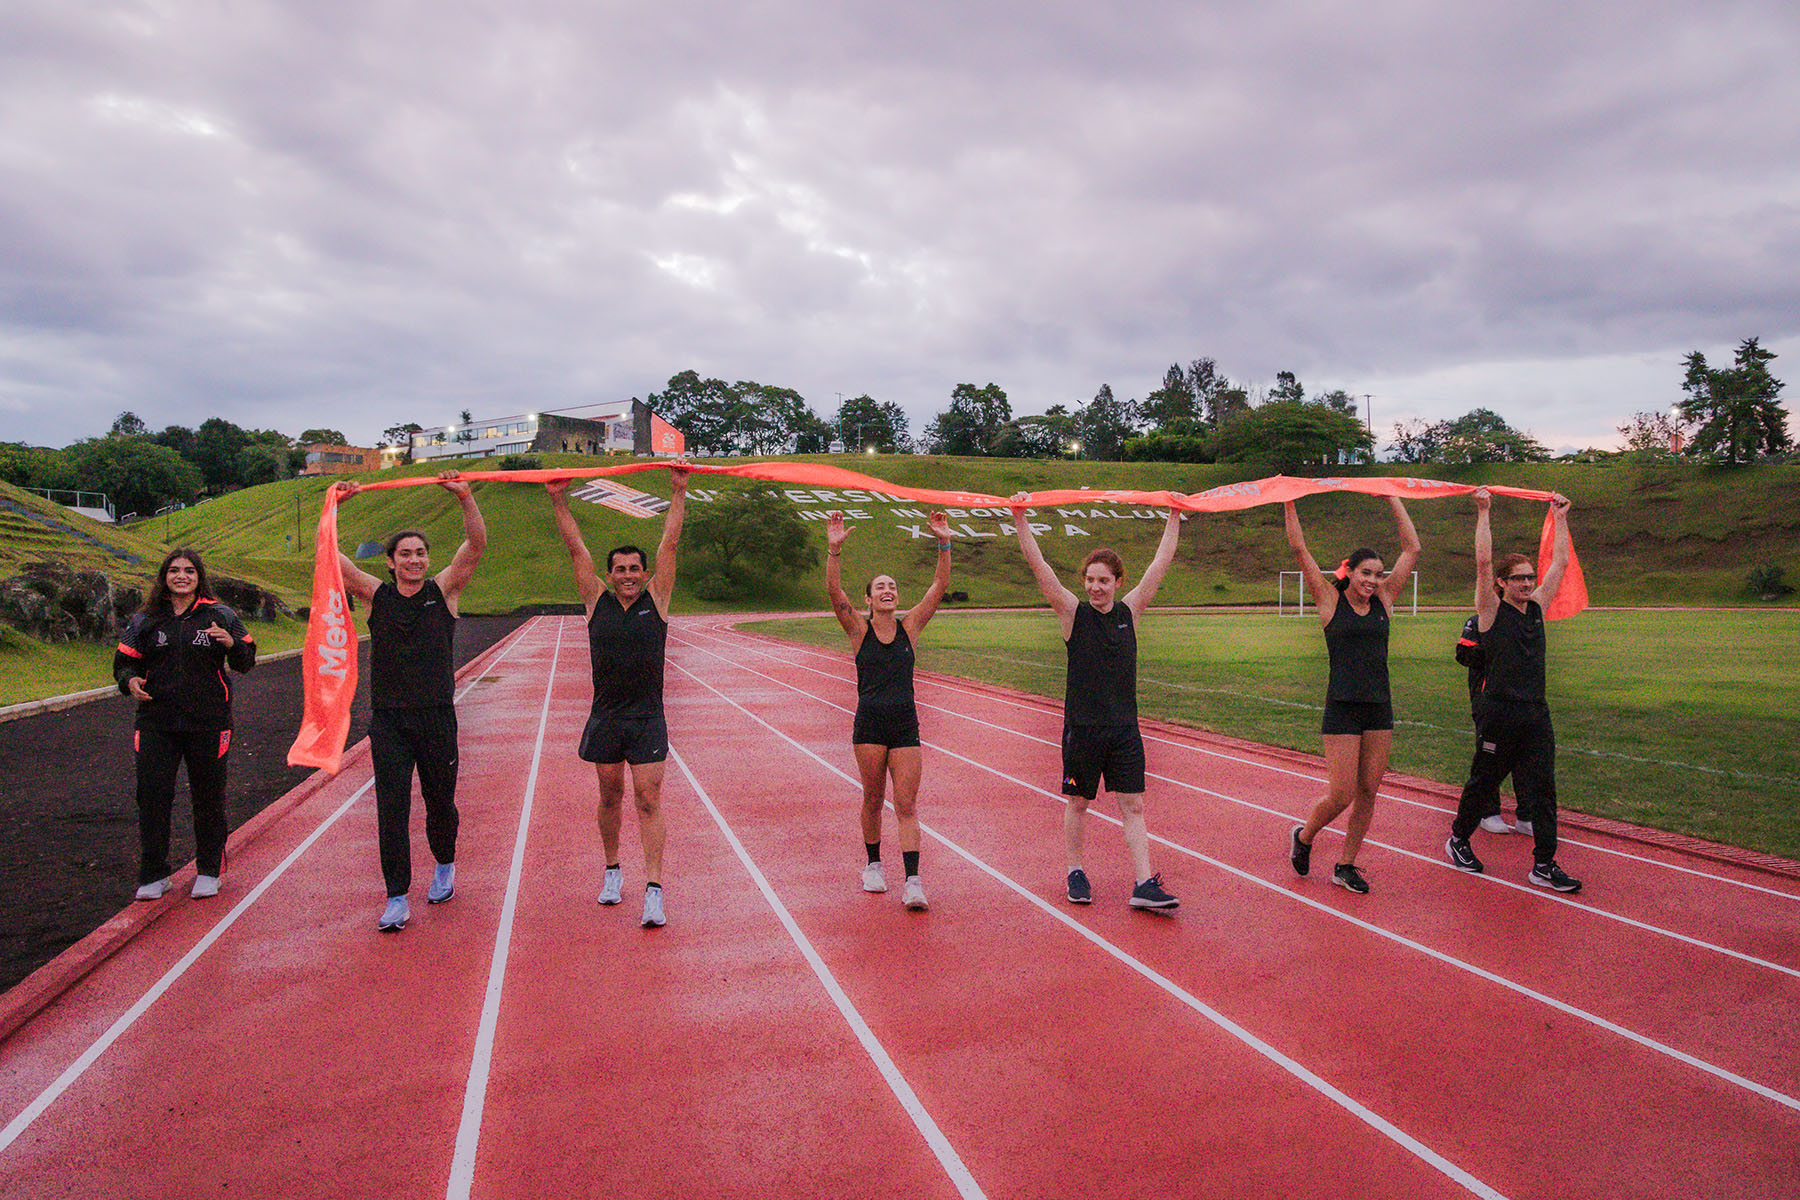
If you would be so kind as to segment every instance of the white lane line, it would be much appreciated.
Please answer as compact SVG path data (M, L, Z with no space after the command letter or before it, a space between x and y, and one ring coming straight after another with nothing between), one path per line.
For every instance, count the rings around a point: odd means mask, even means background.
M1646 865L1799 903L1800 892L1785 891L1558 834L1560 843ZM1144 740L1178 748L1188 752L1326 786L1324 777L1190 743L1147 733ZM1041 716L1049 716L1043 708L986 692L974 692L927 678L921 683L949 691L956 696L972 696ZM749 635L725 626L723 631L736 637L729 642L760 655L819 674L842 679L841 674L809 667L754 646L744 646L744 642L770 635ZM1453 817L1454 808L1381 791L1380 799ZM820 651L806 649L796 643L796 649L808 656L836 664L843 661ZM701 627L710 635L722 641L729 640L711 627ZM967 717L960 710L943 710Z
M1440 962L1534 1000L1781 1105L1800 1112L1800 1100L1615 1023L1607 1019L1407 937L1365 921L1165 837L1151 833L1151 841L1208 864L1281 897L1287 898ZM1063 797L939 745L925 741L933 750L993 775L1024 790L1067 804ZM784 686L819 703L846 713L854 711L786 682L731 661L703 647L693 647L736 668ZM1091 807L1089 811L1099 819L1122 828L1121 820Z
M810 966L854 1034L963 1197L974 1198L985 1195L964 1162L923 1105L898 1068L820 956L680 754L671 748L670 754L723 833L738 858Z
M446 1194L448 1200L465 1200L470 1196L501 999L509 957L525 851L547 727L550 703L556 680L564 620L557 619L557 636L517 830L505 895L465 1093Z
M1654 925L1535 887L1501 878L1490 872L1468 878L1513 890L1543 902L1561 904L1571 908L1799 979L1800 970L1670 929ZM1146 777L1278 818L1289 824L1303 819L1270 807L1201 786L1182 779L1146 772ZM942 713L1025 740L1048 746L1059 746L1058 742L975 717L961 710L922 703L918 707ZM1372 837L1366 837L1364 843L1446 870L1456 871L1443 857L1421 853ZM1326 831L1341 838L1341 831L1328 827Z
M85 1051L0 1132L0 1152L4 1152L25 1130L132 1026L291 866L375 784L372 777L323 821L154 984ZM496 664L521 642L525 627L521 627L512 643L490 665ZM457 699L475 685L473 679Z
M1483 1200L1506 1200L1502 1194L1238 1024L1107 939L1073 919L922 821L921 831L1150 982L1252 1050ZM671 664L860 792L860 782L682 665Z

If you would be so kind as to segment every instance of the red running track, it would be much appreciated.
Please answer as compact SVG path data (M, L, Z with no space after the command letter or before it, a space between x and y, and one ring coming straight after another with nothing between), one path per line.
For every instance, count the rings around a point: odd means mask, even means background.
M1169 918L1128 910L1129 867L1115 827L1090 830L1091 909L1062 902L1056 705L922 673L926 914L861 891L856 779L847 741L855 688L848 658L737 633L720 619L678 618L670 639L667 928L638 927L636 836L626 821L627 904L601 908L592 772L572 754L590 694L580 621L539 617L476 665L461 703L463 824L456 900L427 908L397 937L374 933L381 897L366 753L234 850L219 900L163 900L163 911L0 1046L0 1196L496 1197L1233 1196L1775 1197L1800 1194L1800 883L1591 833L1567 839L1561 860L1589 886L1571 899L1527 887L1528 839L1484 837L1487 877L1462 876L1439 860L1448 814L1432 789L1391 778L1362 862L1376 891L1358 898L1287 867L1286 837L1321 789L1318 760L1147 723L1153 856L1183 907Z

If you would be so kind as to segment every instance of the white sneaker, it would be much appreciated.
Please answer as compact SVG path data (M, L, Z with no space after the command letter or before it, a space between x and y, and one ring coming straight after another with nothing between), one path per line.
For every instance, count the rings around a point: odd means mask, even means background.
M169 891L171 886L171 880L168 876L152 882L140 885L136 890L135 899L139 901L149 901L159 899Z
M1509 834L1513 831L1513 827L1507 824L1503 817L1497 813L1481 819L1479 827L1483 831L1494 834Z
M875 893L885 893L888 889L884 876L882 862L877 861L868 864L864 869L862 875L862 884L864 892Z
M383 932L397 932L404 929L410 918L410 906L407 896L395 896L388 899L378 922L378 931Z
M646 891L641 926L646 928L663 926L666 922L664 911L663 894L661 886L647 886Z
M216 897L219 892L221 885L221 878L217 876L197 875L191 889L190 896L195 899Z
M622 868L618 867L606 868L603 879L603 886L597 898L598 904L612 906L622 902Z
M1515 824L1515 828L1518 833L1525 836L1534 836L1534 825L1532 821L1528 819L1518 819Z
M924 911L928 909L929 905L919 876L906 876L903 892L903 906L910 911Z

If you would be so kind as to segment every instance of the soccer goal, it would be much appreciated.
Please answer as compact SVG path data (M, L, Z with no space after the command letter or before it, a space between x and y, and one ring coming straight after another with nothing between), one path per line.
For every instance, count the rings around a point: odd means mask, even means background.
M1278 575L1278 616L1298 616L1304 613L1306 606L1306 592L1303 573L1299 571L1281 571ZM1418 615L1418 571L1411 573L1411 615ZM1290 607L1286 601L1286 596L1291 587L1296 602Z

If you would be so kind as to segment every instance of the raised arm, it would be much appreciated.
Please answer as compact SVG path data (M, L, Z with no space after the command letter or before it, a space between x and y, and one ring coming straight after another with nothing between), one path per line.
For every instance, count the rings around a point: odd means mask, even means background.
M827 516L827 539L826 590L833 612L851 640L853 652L859 648L867 629L867 620L854 606L841 585L841 551L849 533L841 512L833 509Z
M1334 584L1326 578L1306 544L1296 505L1292 500L1283 504L1286 535L1308 590L1313 595L1322 625L1328 624L1335 612L1336 604L1341 594Z
M1401 552L1390 568L1388 576L1381 584L1380 592L1387 609L1393 610L1415 567L1423 547L1409 514L1399 497L1392 496L1387 498L1394 515L1401 542Z
M1183 514L1171 506L1158 548L1151 562L1143 573L1137 586L1126 595L1123 601L1132 612L1134 623L1141 623L1147 609L1152 602L1173 561L1179 545L1179 537Z
M595 571L594 562L569 508L566 494L572 480L564 479L544 484L550 496L555 523L570 557L578 592L589 615L604 589Z
M1064 639L1068 638L1071 632L1078 601L1074 594L1062 585L1045 559L1039 546L1026 514L1028 493L1020 492L1010 498L1015 530L1020 547L1030 570L1042 593L1059 618Z
M671 464L671 505L666 514L653 573L646 586L661 615L666 619L675 584L678 548L684 517L690 467L684 459L676 459Z
M380 579L360 569L355 562L340 549L338 553L339 565L346 592L366 602L371 600L381 584ZM331 490L338 498L340 504L358 490L357 484L349 481L341 481L332 485Z
M929 517L929 526L936 538L937 550L936 567L932 583L922 597L907 613L904 622L909 638L915 642L940 605L948 589L951 575L951 559L952 537L946 514L937 510Z
M1570 500L1559 493L1553 493L1550 511L1555 527L1551 562L1532 597L1542 606L1547 607L1558 591L1569 560L1571 541L1568 514L1572 506Z
M456 497L461 507L464 537L449 565L436 575L436 581L445 598L446 604L454 616L458 611L458 597L470 581L486 547L487 535L484 519L467 483L460 482L458 471L448 470L439 474L439 484Z
M1473 492L1477 509L1474 546L1476 578L1474 592L1474 604L1478 618L1478 629L1484 633L1491 627L1498 610L1499 596L1494 584L1492 540L1490 519L1491 495L1484 487Z

